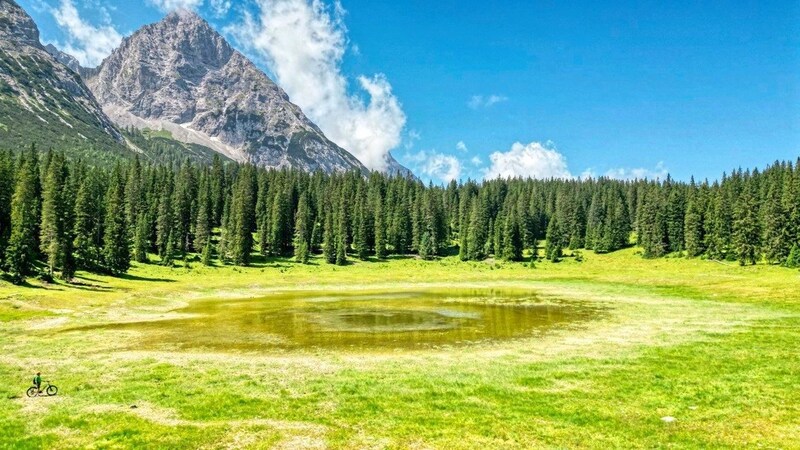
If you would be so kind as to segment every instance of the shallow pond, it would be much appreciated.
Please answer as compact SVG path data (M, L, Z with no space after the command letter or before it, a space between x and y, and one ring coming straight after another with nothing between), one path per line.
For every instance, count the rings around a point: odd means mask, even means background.
M184 317L166 320L103 325L81 328L131 330L141 332L139 347L165 349L174 348L254 351L276 349L325 348L329 349L376 350L431 348L448 345L460 345L533 336L551 329L591 320L600 312L589 304L576 302L542 302L533 292L517 290L455 289L451 290L419 290L399 292L358 291L342 293L306 291L286 291L259 298L193 301L189 306L173 311Z

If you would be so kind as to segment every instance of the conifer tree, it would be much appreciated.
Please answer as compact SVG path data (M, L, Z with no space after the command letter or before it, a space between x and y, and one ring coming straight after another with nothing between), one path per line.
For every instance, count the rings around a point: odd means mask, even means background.
M138 215L133 244L133 253L135 261L141 263L148 263L148 250L150 247L149 236L150 238L150 219L146 212L142 212Z
M67 184L68 180L66 161L62 155L55 155L51 159L45 178L42 195L43 196L40 233L40 246L42 253L46 258L49 276L53 277L57 269L62 270L62 278L70 280L74 272L74 264L72 264L72 233L73 229L70 190Z
M221 222L220 239L218 245L218 255L220 262L224 264L229 263L230 257L231 238L232 234L230 230L232 225L231 218L231 199L227 195L223 205L223 210Z
M505 221L503 245L502 258L508 261L518 261L522 259L522 253L523 245L521 231L515 214L508 215Z
M161 265L168 267L174 267L175 253L174 237L171 231L168 236L163 258L162 257Z
M687 206L686 214L684 220L684 224L685 236L684 234L686 252L688 257L696 257L702 254L705 250L704 241L704 222L702 213L703 209L701 205L700 191L695 191L689 200Z
M37 158L34 147L32 151L20 157L19 168L16 172L16 180L11 203L11 230L8 247L6 251L6 269L15 283L20 283L33 273L35 262L38 256L38 248L37 235L40 211L38 186L39 178Z
M137 154L133 162L129 165L125 187L126 207L126 221L129 227L129 236L135 240L139 223L139 216L143 211L145 207L144 202L144 198L142 190L142 167Z
M769 264L780 264L784 262L790 250L788 247L786 240L788 234L786 231L787 223L786 219L787 215L783 208L781 186L778 182L772 182L768 189L768 192L762 208L761 233L762 231L761 241L764 258Z
M654 183L647 191L644 196L640 207L637 222L639 229L639 238L643 251L644 258L654 258L662 256L667 252L667 235L665 218L663 204L661 200L661 194L657 187Z
M304 264L308 264L310 257L310 251L309 244L310 234L309 225L311 220L308 202L309 203L307 195L301 195L295 220L294 239L293 245L294 247L294 256L297 262Z
M212 163L210 182L211 186L212 220L213 225L221 226L224 213L227 185L227 180L225 168L219 155L215 153Z
M325 215L324 227L323 252L326 262L330 264L336 263L336 243L334 234L333 213L329 206Z
M161 188L159 199L157 219L156 222L156 246L159 256L163 258L165 255L166 248L170 238L169 237L172 232L174 224L172 208L172 174L167 174Z
M381 196L377 195L375 200L374 219L375 249L375 256L379 259L385 259L387 250L386 247L386 235L384 221L383 202Z
M348 240L348 226L347 201L346 195L342 192L340 199L339 207L337 213L337 222L335 231L336 249L336 265L345 265L347 261L347 249L349 245Z
M271 235L270 244L272 253L278 255L285 255L288 251L291 243L292 229L291 224L292 206L290 203L290 193L287 188L280 187L274 198L271 209L271 224L270 229Z
M258 177L258 186L255 215L256 219L256 226L258 234L258 245L261 256L267 256L270 252L269 242L271 238L270 233L270 223L272 218L270 212L270 199L273 194L269 189L266 173L262 171Z
M548 260L555 262L559 261L562 255L564 245L563 240L563 232L559 223L558 215L554 215L550 220L547 228L545 254Z
M210 240L212 235L213 221L213 204L211 196L211 182L206 174L201 177L199 184L197 202L197 213L193 246L195 250L201 250L205 251L206 245Z
M684 195L680 187L674 185L670 185L665 214L665 218L668 246L668 250L672 252L679 252L684 249L685 231L684 232L685 222L685 200Z
M484 259L486 255L484 252L485 246L488 236L486 229L487 224L484 221L484 209L481 202L478 197L473 197L470 209L470 214L467 238L467 259L475 261Z
M254 207L256 195L252 170L251 166L245 166L235 183L230 212L227 248L232 261L235 265L246 266L250 263L253 244L252 230L255 212Z
M436 256L434 240L432 234L430 230L425 230L422 235L420 242L419 254L422 259L427 260L432 260Z
M205 266L212 266L212 244L211 239L207 240L202 252L201 257L201 263Z
M800 267L800 246L794 244L790 251L789 255L787 258L785 265L790 268L796 268Z
M102 266L102 260L103 233L102 229L105 216L104 202L105 190L99 176L85 175L81 178L75 202L74 214L75 218L73 246L78 265L86 270L96 270Z
M116 275L126 272L130 266L130 253L125 211L124 181L121 168L119 164L114 170L110 179L105 201L106 211L104 226L103 253L105 268L111 273Z
M601 191L594 192L588 213L585 243L585 248L594 250L601 254L609 249L603 248L601 241L605 233L604 229L606 207L603 203Z
M186 159L181 166L176 177L172 200L173 204L172 208L173 220L174 245L182 258L185 258L187 252L192 241L191 230L192 232L193 205L193 201L196 196L196 183L190 160Z
M2 267L2 263L5 259L5 251L7 247L11 232L11 205L14 188L14 182L15 178L14 169L14 162L10 151L0 151L0 267Z
M752 264L756 263L760 232L759 231L758 208L752 183L748 183L739 197L736 207L733 225L733 246L735 253L740 265Z
M572 250L576 250L585 246L586 227L587 223L586 214L583 204L577 197L571 206L571 210L570 219L571 223L568 247Z

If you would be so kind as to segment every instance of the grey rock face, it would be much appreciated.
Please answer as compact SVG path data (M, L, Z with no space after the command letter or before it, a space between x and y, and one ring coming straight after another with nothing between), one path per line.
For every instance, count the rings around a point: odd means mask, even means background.
M144 27L126 39L87 79L87 83L108 115L119 125L163 129L171 132L176 139L208 146L238 161L249 162L265 167L291 167L329 172L354 169L366 171L365 167L352 155L325 137L321 130L306 117L299 107L291 103L287 95L249 60L229 45L208 23L192 12L181 11L170 14L160 22Z
M77 73L70 70L52 56L40 43L38 28L29 15L14 0L0 0L0 100L13 103L27 114L29 113L40 121L40 126L62 130L67 128L89 140L84 134L103 135L121 143L122 136L114 125L104 113L94 97Z

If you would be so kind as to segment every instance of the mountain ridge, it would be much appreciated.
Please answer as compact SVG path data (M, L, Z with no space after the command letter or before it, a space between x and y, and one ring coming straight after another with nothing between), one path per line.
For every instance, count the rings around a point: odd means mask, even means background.
M166 130L179 140L207 146L235 160L273 168L295 167L310 171L321 170L328 172L356 169L364 173L369 172L358 159L328 139L324 134L297 106L290 102L288 95L242 54L236 50L200 16L193 12L183 10L171 13L158 22L144 26L125 39L85 80L105 111L118 125Z
M30 124L37 124L36 131L41 137L41 145L56 142L68 142L72 145L84 145L120 148L125 144L122 134L112 121L105 115L95 97L79 75L65 66L49 53L39 40L39 30L32 18L14 0L0 0L0 126L0 134L5 142L15 145L27 142Z

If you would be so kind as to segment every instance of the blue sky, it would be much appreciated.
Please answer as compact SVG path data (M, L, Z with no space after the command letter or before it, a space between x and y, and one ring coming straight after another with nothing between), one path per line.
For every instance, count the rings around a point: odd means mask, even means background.
M180 4L195 9L270 74L328 135L364 160L388 150L423 178L438 180L515 174L546 176L610 175L623 178L637 175L714 178L734 167L761 167L776 160L800 157L800 1L665 2L613 2L498 1L492 3L450 0L389 2L342 0L340 7L317 0L151 0L116 2L104 0L18 0L40 25L43 40L87 51L80 58L98 60L118 35L126 35ZM333 73L301 82L304 68ZM65 5L74 5L79 23L63 15ZM322 34L325 51L305 45ZM307 85L334 86L343 81L346 87L328 92ZM286 33L299 16L305 25L296 33ZM320 98L338 98L323 109L314 100ZM286 51L297 48L304 57L295 58Z

